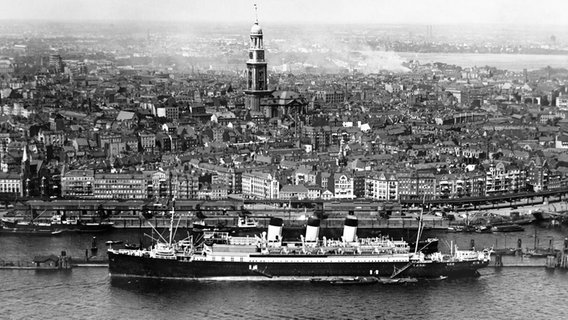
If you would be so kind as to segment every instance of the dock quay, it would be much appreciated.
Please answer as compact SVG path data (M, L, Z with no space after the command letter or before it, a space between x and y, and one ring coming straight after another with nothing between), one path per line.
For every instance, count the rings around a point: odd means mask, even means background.
M362 200L334 201L309 200L239 200L175 200L175 210L180 219L179 226L183 228L189 228L194 220L205 217L206 225L236 226L239 216L245 214L258 220L261 227L266 227L270 216L284 219L285 228L301 228L309 216L318 216L322 221L322 228L334 228L339 226L346 215L351 214L358 216L361 229L415 229L419 226L416 216L423 204L404 201L390 203ZM116 228L123 229L148 227L145 217L159 228L169 225L169 215L172 203L160 203L155 200L128 200L124 201L84 199L58 199L50 201L31 199L15 203L10 218L25 220L29 218L30 212L39 215L34 221L48 223L53 215L64 214L69 218L74 218L84 221L94 221L102 215L110 218ZM512 210L526 215L532 210L555 211L563 206L568 207L564 193L558 191L554 193L522 194L504 197L477 199L445 199L446 203L427 201L423 209L425 214L436 209L439 214L442 206L453 215L481 211L509 216ZM447 229L453 222L432 214L424 217L424 227L431 229Z
M93 256L83 259L73 259L69 256L67 256L65 251L62 251L59 257L53 254L36 256L32 259L28 260L10 261L5 261L0 258L0 270L24 270L47 271L66 271L75 268L93 268L97 267L104 268L108 267L108 259L104 256Z
M413 217L384 219L378 216L358 216L358 228L363 229L418 229L419 221ZM123 229L151 228L147 222L149 222L157 228L167 228L170 224L170 218L160 216L148 220L138 217L113 217L110 219L114 224L114 228ZM237 227L238 216L217 216L203 219L207 225L230 227ZM424 229L445 230L456 223L439 217L432 217L432 219L423 219ZM309 215L304 215L299 217L283 217L284 227L289 229L300 228L305 228ZM340 217L331 217L321 220L321 229L343 228L344 216ZM266 215L252 215L251 217L259 223L258 228L266 228L270 220L270 216ZM179 227L184 228L191 228L195 218L192 216L182 216L179 217Z
M495 255L491 257L491 261L489 267L499 268L510 267L537 267L541 268L554 269L558 268L568 270L568 250L563 250L565 251L551 253L547 255L535 256L526 255L521 252L513 256L511 255Z
M47 270L45 271L52 270L70 270L76 268L108 268L108 263L82 263L72 264L70 268L60 269L62 268L40 267L35 266L31 265L28 265L24 262L20 263L16 263L15 265L0 265L0 270L31 270L38 271Z

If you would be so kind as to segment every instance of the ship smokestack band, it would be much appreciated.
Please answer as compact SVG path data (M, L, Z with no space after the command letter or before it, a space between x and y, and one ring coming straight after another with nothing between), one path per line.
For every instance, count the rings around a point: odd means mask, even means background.
M319 237L320 224L320 220L318 218L310 217L308 220L306 230L305 241L308 242L314 242L318 241Z
M344 224L343 236L342 237L344 242L355 242L356 240L358 221L357 217L356 217L352 215L348 215L345 219Z
M278 242L282 240L282 233L283 219L279 218L272 217L270 220L268 228L267 240L270 242Z

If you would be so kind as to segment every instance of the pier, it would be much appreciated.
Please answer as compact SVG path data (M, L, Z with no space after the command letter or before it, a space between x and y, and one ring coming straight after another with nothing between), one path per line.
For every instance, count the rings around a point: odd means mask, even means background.
M359 224L358 228L365 229L404 229L417 230L419 224L417 219L413 217L385 219L378 216L368 217L364 217L358 216L359 220ZM110 220L114 223L114 227L120 229L150 228L147 222L149 222L157 228L164 228L169 227L171 221L169 217L159 216L148 220L138 217L112 217ZM238 216L216 216L203 219L207 225L216 226L233 227L237 227ZM274 214L272 217L279 217L283 219L285 228L305 228L309 215L303 215L299 217L294 217ZM430 219L424 219L423 224L426 229L439 230L445 230L456 223L437 217ZM345 217L328 217L321 221L321 228L343 228L343 224ZM192 215L180 216L175 219L179 219L179 226L182 228L191 228L195 219ZM267 228L271 216L265 215L251 215L259 223L258 228Z
M0 261L0 270L23 270L46 271L69 271L75 268L108 268L108 260L104 259L95 260L87 261L84 260L80 261L74 261L70 260L70 264L65 266L55 265L38 265L33 261L28 260L14 261Z

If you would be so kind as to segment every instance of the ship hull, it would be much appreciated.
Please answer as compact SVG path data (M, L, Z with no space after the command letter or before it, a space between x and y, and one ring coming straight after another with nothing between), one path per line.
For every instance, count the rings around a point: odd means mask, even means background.
M16 232L23 233L35 233L39 230L46 234L56 232L60 233L63 232L83 232L87 233L102 232L106 232L112 230L115 226L111 223L86 223L82 222L74 224L58 223L45 223L41 224L27 223L22 223L13 221L1 220L5 230L6 229Z
M54 224L53 226L58 229L70 232L82 232L86 233L101 232L106 232L110 231L114 229L114 225L111 223L81 223L76 225Z
M135 277L169 279L211 280L307 280L317 277L345 277L366 276L389 277L397 270L404 268L408 265L408 261L394 261L378 262L373 259L355 259L351 261L342 256L337 259L329 256L329 261L320 261L328 259L324 257L319 257L311 261L320 260L319 262L309 262L311 258L307 257L300 263L289 257L283 257L269 261L262 258L243 261L236 257L231 261L227 258L215 261L203 260L184 261L175 259L162 259L109 252L109 270L112 277ZM415 263L397 275L402 277L433 278L442 276L455 277L465 277L478 275L477 270L487 266L488 262L473 261L453 262L438 262L429 261Z

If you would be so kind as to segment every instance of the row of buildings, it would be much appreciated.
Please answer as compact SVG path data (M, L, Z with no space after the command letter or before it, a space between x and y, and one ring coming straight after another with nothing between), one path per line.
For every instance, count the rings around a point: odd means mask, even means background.
M425 199L448 199L482 197L548 190L556 190L565 186L558 173L554 173L537 161L531 161L527 166L521 168L500 162L489 163L486 171L476 170L463 173L442 173L426 169L413 169L396 172L356 171L322 172L311 170L305 166L288 172L289 176L283 177L278 174L264 171L227 168L204 163L192 164L193 170L185 173L181 170L117 172L96 172L92 170L71 170L63 173L61 179L61 193L63 197L70 198L99 199L140 199L174 197L181 199L226 199L230 197L249 199L268 200L317 199L321 200L366 199L381 201L389 201ZM209 175L209 183L204 184L203 175Z

